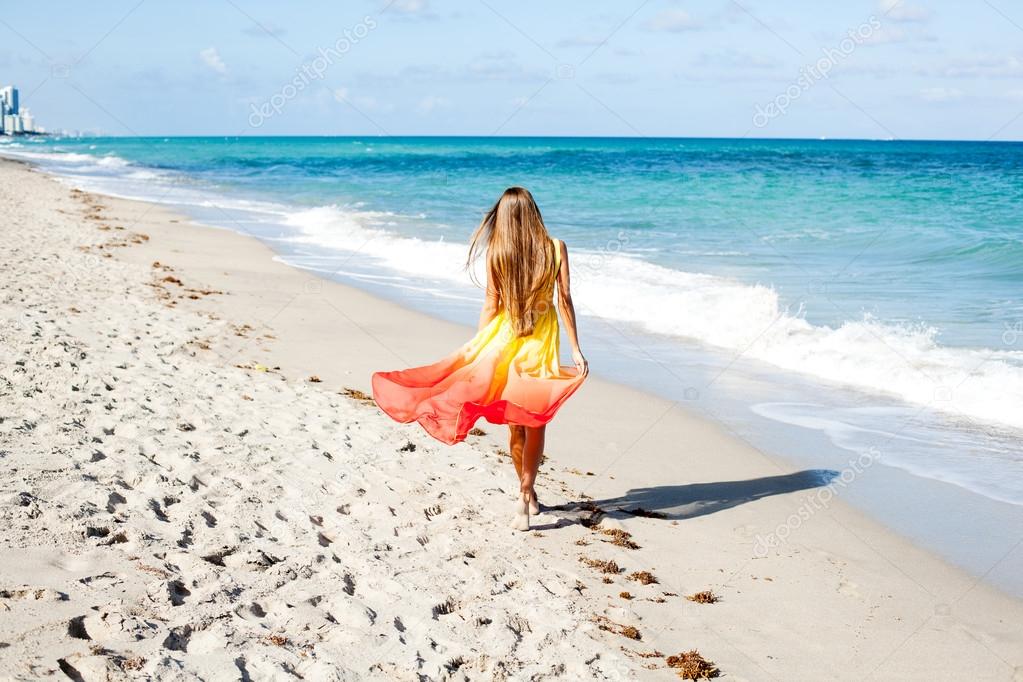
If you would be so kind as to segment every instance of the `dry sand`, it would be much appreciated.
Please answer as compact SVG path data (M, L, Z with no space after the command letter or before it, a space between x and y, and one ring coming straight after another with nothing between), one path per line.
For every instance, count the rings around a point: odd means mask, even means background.
M594 379L566 406L551 429L539 490L541 501L555 508L534 519L534 534L508 529L515 482L498 427L480 423L486 434L454 448L440 446L416 427L397 425L344 389L368 390L370 372L434 360L463 342L470 332L279 264L263 244L231 232L198 226L157 206L79 193L16 162L0 164L0 282L0 482L4 530L0 556L0 675L10 679L425 679L677 679L664 658L695 647L732 680L918 679L1023 680L1023 605L889 532L815 486L817 478L763 454L676 404ZM683 595L710 589L722 599L713 605L690 602ZM620 572L602 573L584 560L614 561ZM754 547L773 532L781 540L763 555ZM640 507L667 516L652 519L621 511ZM636 571L651 571L657 584L628 579ZM848 484L869 486L869 469ZM615 528L632 535L613 545Z

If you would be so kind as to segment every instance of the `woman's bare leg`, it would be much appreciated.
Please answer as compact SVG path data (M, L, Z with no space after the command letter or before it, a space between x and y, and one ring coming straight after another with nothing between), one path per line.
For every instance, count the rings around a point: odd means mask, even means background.
M509 425L509 452L513 462L516 472L518 478L521 483L522 473L522 453L526 438L525 427L517 425Z
M519 530L529 530L529 515L540 513L534 487L540 460L543 454L545 426L538 429L509 424L509 449L520 484L519 497L516 503L516 510L512 526Z
M522 453L522 473L520 477L520 492L527 495L531 513L535 514L539 513L539 507L535 490L535 482L542 457L544 452L546 425L538 428L525 427L525 442Z

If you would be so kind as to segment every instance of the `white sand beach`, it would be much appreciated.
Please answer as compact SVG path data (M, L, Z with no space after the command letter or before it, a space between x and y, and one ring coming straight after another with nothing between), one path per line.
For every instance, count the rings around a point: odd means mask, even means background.
M0 161L0 281L0 495L4 529L0 546L0 679L167 680L679 679L666 657L696 649L729 680L1023 680L1023 604L917 547L841 502L841 484L821 489L819 477L763 453L679 405L592 377L552 423L538 491L546 510L527 534L508 528L516 483L500 427L479 423L483 434L450 449L430 439L417 425L396 425L364 398L372 372L434 361L466 340L471 332L283 265L263 243L225 230L199 226L159 206L78 192L18 162ZM718 602L700 604L685 597L709 589Z

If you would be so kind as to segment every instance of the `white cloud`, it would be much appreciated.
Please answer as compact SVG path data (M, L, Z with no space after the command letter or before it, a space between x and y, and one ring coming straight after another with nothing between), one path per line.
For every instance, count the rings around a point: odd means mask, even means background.
M861 42L865 45L872 46L908 43L924 43L936 41L936 36L922 27L909 27L905 28L889 24L884 24L882 19L882 25L877 29L872 31L870 35Z
M963 58L956 58L930 68L919 69L922 75L947 77L952 78L1018 78L1023 77L1023 57L1016 55L981 54Z
M429 20L436 19L437 15L430 8L428 0L394 0L385 5L385 10L410 19L423 20Z
M477 58L467 65L464 70L464 75L470 78L479 79L510 81L537 81L542 82L548 78L549 71L538 69L534 67L526 67L509 57L502 57L491 55L485 55Z
M395 0L390 4L389 8L400 13L407 14L414 14L426 11L428 8L428 4L427 0Z
M933 87L931 88L925 88L920 91L921 98L929 102L947 102L959 100L963 98L965 93L959 89L942 87Z
M215 47L211 47L203 49L199 52L199 56L205 65L213 71L222 75L227 74L227 66L223 61Z
M417 110L423 114L429 114L436 110L448 107L450 103L447 99L443 97L430 95L421 99L417 106Z
M736 69L771 69L781 66L781 62L774 58L769 56L731 49L718 50L716 52L702 52L692 64L697 67L724 67Z
M265 37L278 38L284 35L287 31L283 28L275 25L259 24L254 24L244 28L242 32L247 35L255 37Z
M560 40L556 43L556 47L593 47L601 45L605 43L608 38L603 38L591 36L574 36L576 37L565 38Z
M601 72L594 75L596 79L602 82L614 85L628 85L638 82L639 78L636 74L629 73L605 72Z
M931 17L931 12L927 8L917 5L910 4L907 0L881 0L878 4L879 9L883 14L881 21L889 20L894 22L915 23L921 23L929 21Z
M890 26L884 26L883 23L881 27L873 31L862 43L869 45L878 45L908 42L909 38L905 30L898 27Z
M680 32L700 29L702 25L684 10L676 9L668 9L661 12L644 24L645 28L652 31L675 32Z
M370 96L353 94L348 88L340 87L332 90L332 94L335 101L348 105L362 112L379 112L388 113L393 110L393 106L388 104L382 104L376 97Z

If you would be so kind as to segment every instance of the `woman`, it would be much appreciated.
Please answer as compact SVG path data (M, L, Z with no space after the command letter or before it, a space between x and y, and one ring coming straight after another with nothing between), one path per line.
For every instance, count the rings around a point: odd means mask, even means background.
M519 530L529 530L529 516L540 513L534 484L544 448L546 426L566 399L581 385L589 370L579 346L575 313L571 296L568 254L564 242L550 238L532 195L522 187L508 188L484 218L471 239L467 268L485 251L487 280L485 303L480 315L477 334L462 348L436 364L406 370L373 374L373 392L376 402L389 416L402 423L418 421L431 435L448 445L463 441L475 422L481 417L494 424L508 424L510 431L509 450L521 485L512 526ZM561 367L559 355L559 325L553 302L555 289L576 368Z

